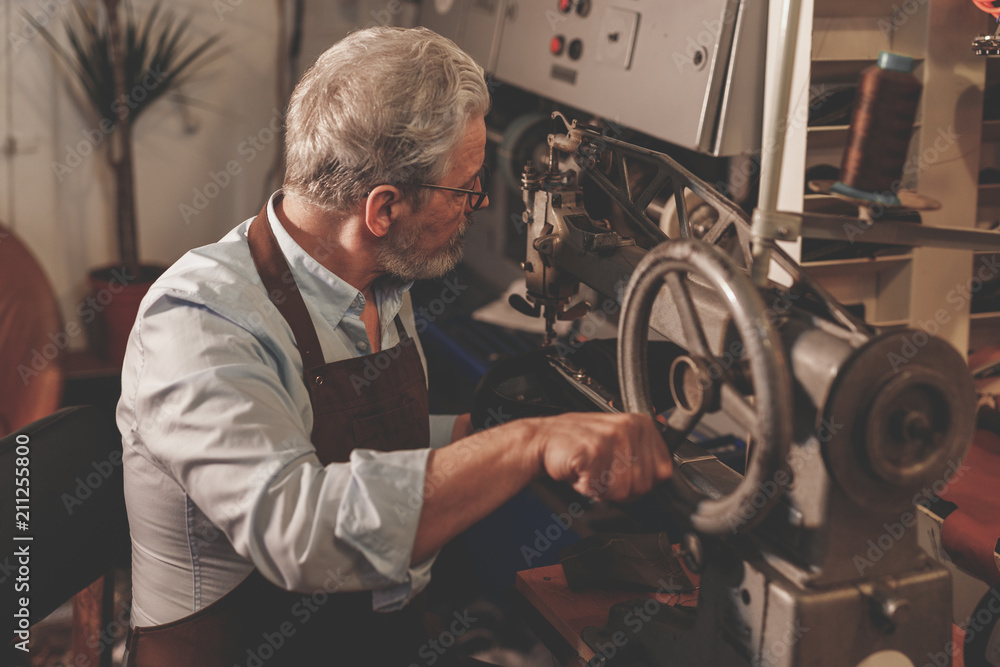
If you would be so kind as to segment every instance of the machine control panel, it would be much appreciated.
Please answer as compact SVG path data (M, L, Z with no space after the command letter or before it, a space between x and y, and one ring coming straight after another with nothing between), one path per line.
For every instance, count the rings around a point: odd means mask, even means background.
M505 12L495 69L495 78L690 149L717 155L728 155L758 149L762 114L763 59L766 36L766 3L761 0L704 0L697 2L673 0L510 0L510 11ZM553 49L554 37L565 48Z
M732 155L760 149L767 8L766 0L495 0L455 0L445 3L427 1L422 6L420 23L453 39L499 80L689 149L715 155Z

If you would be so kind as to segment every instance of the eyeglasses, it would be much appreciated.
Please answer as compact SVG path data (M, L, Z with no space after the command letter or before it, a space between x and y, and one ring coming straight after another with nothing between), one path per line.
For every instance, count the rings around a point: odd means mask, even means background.
M468 195L469 204L472 210L479 210L484 204L488 196L486 189L486 185L489 181L489 172L486 166L484 165L477 176L476 184L483 188L483 191L472 190L429 184L419 184L418 187L436 189L466 194Z

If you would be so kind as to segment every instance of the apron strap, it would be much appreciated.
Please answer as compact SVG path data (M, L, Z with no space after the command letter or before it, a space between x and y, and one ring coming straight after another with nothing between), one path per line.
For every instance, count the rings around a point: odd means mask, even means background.
M267 203L250 225L247 235L252 259L272 302L291 328L302 359L304 376L311 369L325 364L320 343L311 318L290 269L271 228L267 213Z
M401 321L399 314L397 313L394 319L394 322L396 327L399 340L401 342L408 340L409 336L404 327Z

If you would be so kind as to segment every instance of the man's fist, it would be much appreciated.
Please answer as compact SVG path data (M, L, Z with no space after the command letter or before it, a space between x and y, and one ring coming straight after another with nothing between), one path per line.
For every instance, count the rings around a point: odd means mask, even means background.
M655 483L668 477L672 471L671 457L651 417L637 414L570 413L552 417L527 420L533 428L532 446L536 447L544 471L554 479L570 482L579 493L598 499L621 501L637 498L649 492Z

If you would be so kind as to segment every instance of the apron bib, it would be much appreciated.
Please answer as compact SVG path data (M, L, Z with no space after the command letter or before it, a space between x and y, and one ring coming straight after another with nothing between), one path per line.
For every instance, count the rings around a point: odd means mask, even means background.
M290 592L273 585L255 569L244 581L218 601L182 619L159 626L133 628L129 642L128 667L280 667L304 667L308 665L406 665L415 660L420 644L425 641L421 604L411 604L399 612L379 613L371 609L371 592L338 593L331 577L331 586L311 593ZM389 350L326 364L315 328L268 221L266 205L250 226L247 235L253 261L271 300L291 327L303 361L304 377L314 415L311 439L322 465L348 461L351 450L358 447L383 451L429 447L428 398L424 372L416 346L404 329L397 314L394 321L401 341Z

